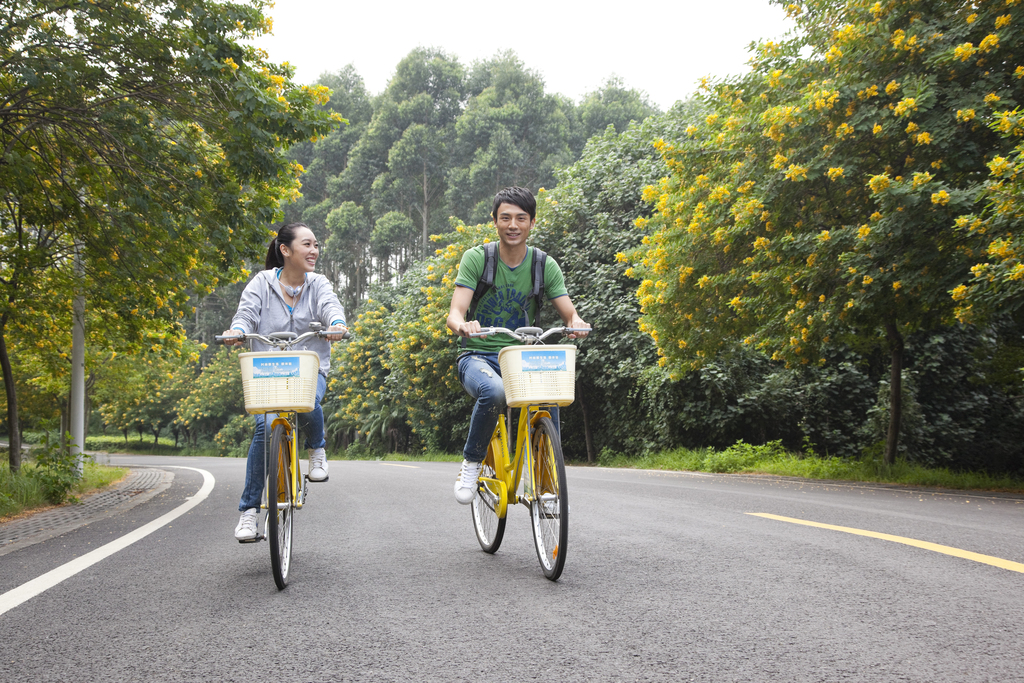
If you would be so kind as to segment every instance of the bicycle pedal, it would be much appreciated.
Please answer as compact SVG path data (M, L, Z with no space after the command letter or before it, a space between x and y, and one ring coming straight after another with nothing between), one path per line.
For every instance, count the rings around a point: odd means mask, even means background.
M237 541L241 544L250 544L259 542L264 540L267 538L261 534L257 534L257 536L251 539L241 539Z

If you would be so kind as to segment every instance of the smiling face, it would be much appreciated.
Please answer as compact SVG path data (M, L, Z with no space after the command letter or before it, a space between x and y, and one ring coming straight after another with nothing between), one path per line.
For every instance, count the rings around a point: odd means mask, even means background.
M296 270L303 272L313 272L319 252L319 245L312 231L306 227L300 227L295 230L293 241L288 245L281 245L280 249L285 261L285 269Z
M497 208L495 222L501 246L512 248L525 244L527 238L534 225L535 220L530 218L529 212L514 204L508 203L503 203Z

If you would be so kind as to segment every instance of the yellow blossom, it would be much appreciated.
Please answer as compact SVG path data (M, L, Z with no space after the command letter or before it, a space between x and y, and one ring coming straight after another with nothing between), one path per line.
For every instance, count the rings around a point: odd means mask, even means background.
M954 57L963 61L968 61L976 51L976 49L971 42L966 42L954 48Z
M865 275L862 282L864 286L867 286L873 283L873 278L869 276Z
M1013 168L1006 158L996 155L988 165L993 175L998 176L1002 176Z
M818 240L824 242L829 241L831 238L829 230L822 230L817 237Z
M869 186L873 193L877 194L883 192L889 187L891 180L887 174L881 174L872 177L869 181Z
M892 284L892 289L898 291L902 286L901 281L894 281Z
M995 27L997 30L1002 28L1007 25L1011 22L1011 15L1008 14L997 17L995 23Z
M983 52L988 52L999 46L999 40L997 34L990 34L984 38L979 45L979 50Z
M900 87L902 85L894 80L889 82L886 86L885 90L887 94L891 95L897 91Z
M991 105L996 103L1000 101L1000 97L994 92L990 93L984 97L984 102Z
M938 205L947 205L950 200L950 196L947 191L943 190L938 192L931 195L931 203Z
M911 133L915 132L919 128L918 124L914 122L910 122L907 126L904 132Z
M865 225L860 227L858 231L858 237L863 240L869 236L871 232L871 228Z
M836 181L835 180L844 176L844 169L841 167L833 167L828 170L827 174L830 180Z
M875 124L872 130L873 134L877 135L881 133L883 129L881 125L879 124Z
M967 292L967 287L962 284L954 288L951 293L953 300L960 301L966 298Z
M917 109L916 99L907 97L897 103L894 109L894 113L898 116L902 116Z
M930 144L932 140L930 133L926 132L922 132L916 136L917 144Z
M791 164L787 170L785 176L788 180L795 181L802 179L806 179L808 169L794 164Z
M958 121L969 121L975 118L976 114L973 109L968 109L964 110L958 110L956 116Z

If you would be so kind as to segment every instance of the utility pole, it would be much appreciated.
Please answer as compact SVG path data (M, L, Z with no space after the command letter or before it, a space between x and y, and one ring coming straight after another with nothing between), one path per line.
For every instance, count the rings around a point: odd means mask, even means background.
M71 441L70 445L71 453L76 456L76 470L80 478L84 473L85 425L85 315L84 278L84 265L81 258L80 245L76 245L74 265L78 287L73 304L72 347L71 360L72 364L71 381L70 421Z

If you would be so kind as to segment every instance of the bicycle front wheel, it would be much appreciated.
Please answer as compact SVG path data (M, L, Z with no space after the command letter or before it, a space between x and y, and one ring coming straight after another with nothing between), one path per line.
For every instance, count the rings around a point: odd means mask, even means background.
M506 515L500 513L502 509L501 501L503 484L495 479L494 458L493 450L489 449L480 473L481 480L478 487L478 494L474 499L471 506L475 532L481 547L485 552L492 554L498 550L502 541L506 522Z
M284 589L287 584L291 556L294 506L293 508L290 462L290 441L292 436L286 432L284 425L278 424L273 431L267 467L267 486L268 512L266 527L266 534L269 541L271 556L271 564L275 582L279 590Z
M559 579L563 569L566 557L568 534L568 516L569 510L564 462L559 436L551 419L542 416L534 427L530 442L530 468L525 476L532 476L533 491L530 502L530 510L536 550L544 575L552 581Z

